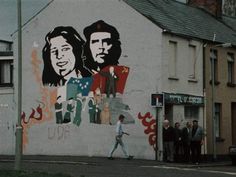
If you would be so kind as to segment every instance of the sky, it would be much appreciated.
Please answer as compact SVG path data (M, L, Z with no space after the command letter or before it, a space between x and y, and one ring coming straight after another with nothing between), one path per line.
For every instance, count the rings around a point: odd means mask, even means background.
M17 0L0 0L0 40L5 40L12 41L12 39L11 34L15 32L17 29ZM21 0L22 4L22 24L24 24L26 22L34 15L39 11L52 0Z

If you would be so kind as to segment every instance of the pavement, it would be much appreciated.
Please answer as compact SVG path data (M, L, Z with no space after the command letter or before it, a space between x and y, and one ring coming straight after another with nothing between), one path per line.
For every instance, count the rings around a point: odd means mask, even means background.
M22 162L40 163L57 164L73 164L90 165L94 165L104 163L112 163L110 162L117 164L127 163L128 160L124 158L114 158L114 160L108 160L107 157L98 157L78 156L54 156L34 155L23 155L22 158ZM137 159L133 158L135 159L129 160L130 164L132 161L132 165L143 166L153 166L157 165L160 166L181 167L187 168L206 167L227 166L231 166L231 161L206 161L198 164L198 165L191 163L176 163L174 162L170 163L157 161L153 160ZM4 155L0 155L0 163L14 162L15 157L13 156Z

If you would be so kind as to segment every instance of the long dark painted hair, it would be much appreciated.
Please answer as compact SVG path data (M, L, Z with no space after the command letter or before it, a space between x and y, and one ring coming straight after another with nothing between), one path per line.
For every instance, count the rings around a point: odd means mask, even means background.
M90 72L83 67L83 57L82 59L83 53L83 49L84 41L73 27L69 26L58 26L48 33L45 38L46 43L42 51L42 55L44 63L44 67L42 75L42 79L43 85L56 86L60 86L64 85L66 81L63 76L58 75L54 70L54 69L51 63L50 52L50 47L51 45L50 40L55 37L61 36L71 45L73 49L72 50L76 59L74 68L77 75L78 74L80 73L83 77L88 77L91 75Z
M120 63L118 61L121 55L121 46L119 34L115 27L112 26L108 24L101 20L100 20L87 27L84 30L84 34L86 38L86 40L84 48L84 54L86 57L86 59L84 61L84 65L91 71L92 69L96 70L98 66L102 69L103 68L109 65L116 65ZM112 47L109 52L108 56L109 57L105 59L105 62L100 64L100 63L95 62L92 56L90 48L90 37L92 33L96 33L94 32L107 32L111 34L111 39Z

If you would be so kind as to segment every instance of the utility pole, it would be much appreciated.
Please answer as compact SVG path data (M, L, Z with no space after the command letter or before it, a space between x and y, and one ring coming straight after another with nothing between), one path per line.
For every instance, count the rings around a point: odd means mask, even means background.
M16 170L20 170L22 153L22 127L21 122L22 104L22 41L21 18L21 0L17 0L17 13L18 19L17 17L18 27L18 87L17 112L17 118L16 131L16 135L15 154L15 164L14 169Z

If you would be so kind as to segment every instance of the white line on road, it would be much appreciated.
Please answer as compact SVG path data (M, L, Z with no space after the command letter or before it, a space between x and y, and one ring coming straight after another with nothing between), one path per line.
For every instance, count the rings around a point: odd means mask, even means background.
M185 168L176 167L160 166L141 166L139 167L146 168L153 168L168 169L178 170L193 171L197 171L209 173L217 173L229 175L236 175L236 173L234 172L226 172L222 171L208 170L201 169L197 168L199 169Z

